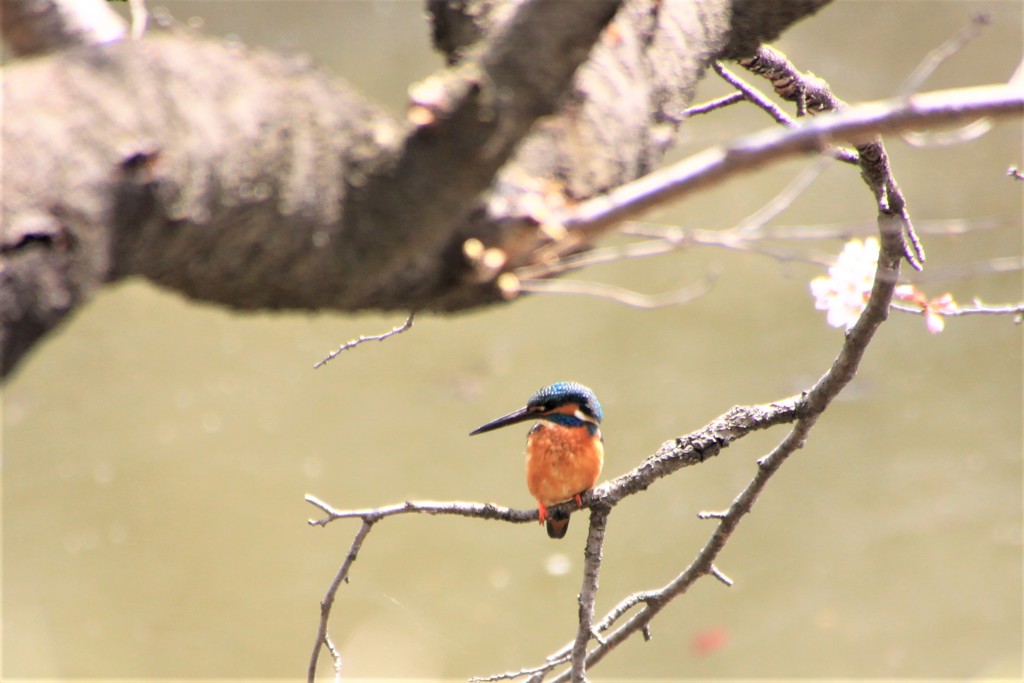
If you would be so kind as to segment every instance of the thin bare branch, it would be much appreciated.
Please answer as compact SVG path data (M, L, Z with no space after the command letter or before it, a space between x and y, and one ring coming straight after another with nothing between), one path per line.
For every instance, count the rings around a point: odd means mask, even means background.
M623 599L620 603L611 609L608 613L596 626L595 629L603 632L607 630L625 614L633 608L639 605L645 605L658 599L659 595L659 591L645 591L632 594ZM607 638L604 643L607 644Z
M729 587L733 586L734 584L733 580L723 573L713 564L712 564L710 568L710 574L720 581L720 582Z
M962 306L942 312L942 317L952 317L972 315L1019 315L1024 314L1024 302L1015 304L997 305L985 305L978 303L972 306ZM920 315L924 315L927 311L918 306L910 306L898 304L892 304L891 309L901 312Z
M342 582L346 582L351 567L357 557L362 545L372 528L373 522L364 520L359 530L355 536L345 559L331 583L324 598L321 603L321 614L319 622L317 636L311 657L307 673L307 683L315 683L317 664L322 646L327 645L334 659L334 670L336 674L336 678L340 676L341 664L340 655L330 642L328 636L328 623L336 593Z
M367 522L374 523L386 517L404 514L412 514L447 515L496 520L515 523L537 521L538 513L536 509L528 510L517 510L489 504L462 502L408 501L403 503L375 508L344 510L338 510L313 495L306 495L305 500L320 509L326 514L324 518L307 520L310 526L324 526L336 520L357 518ZM549 510L557 509L551 506Z
M803 225L790 225L766 227L760 232L763 239L796 241L835 239L848 240L854 237L871 235L877 231L877 227L865 222L859 223L819 224ZM979 231L995 229L1003 226L1005 222L993 218L969 219L959 219L923 220L915 223L915 230L921 234L946 236L961 235Z
M383 341L391 337L404 332L411 328L414 320L415 312L411 312L404 323L383 334L370 336L361 336L357 339L349 341L313 365L314 369L318 369L345 351L355 347L365 342L372 341Z
M814 225L764 226L748 233L739 226L727 229L684 228L676 226L626 221L619 230L622 235L646 238L642 241L600 248L567 256L555 262L518 269L515 274L528 281L582 268L625 260L657 256L693 247L708 246L749 253L761 254L783 262L799 262L829 267L835 263L835 256L821 252L775 246L766 242L775 240L796 241L835 239L847 240L859 236L867 236L878 229L865 224L822 224ZM915 281L953 279L982 274L1024 270L1024 259L1017 257L1005 257L974 265L930 269L926 275L916 275ZM1005 223L997 219L919 221L914 227L919 234L952 236L1001 227ZM566 293L578 293L571 286ZM533 291L532 286L523 290Z
M732 72L720 62L716 61L711 65L715 72L725 81L734 87L745 99L764 111L778 123L787 126L791 126L796 122L770 100L754 87Z
M736 92L702 104L689 107L682 111L682 118L689 118L699 115L706 114L733 104L745 99L744 94L740 92Z
M537 667L525 668L517 671L509 672L482 677L472 677L468 679L469 683L489 683L494 681L507 680L512 680L538 674L543 674L568 660L568 654L563 659L552 661Z
M994 122L988 118L980 118L974 121L952 130L922 132L910 131L904 131L899 135L906 143L915 147L946 147L968 143L980 138L990 132L994 127Z
M774 197L755 212L742 220L733 229L738 232L749 234L759 232L772 220L789 208L796 199L815 181L819 178L831 161L827 159L820 159L806 168Z
M832 264L832 257L766 244L764 240L776 237L775 230L766 228L762 231L748 234L735 229L719 230L665 226L628 222L619 229L622 235L652 238L643 241L601 248L569 255L557 260L516 269L512 296L518 295L521 291L578 294L584 293L602 296L605 292L581 291L580 283L572 283L565 287L542 280L557 274L586 267L625 260L651 257L665 254L695 246L711 246L749 253L761 254L786 262L803 262L827 266ZM699 283L688 288L652 297L624 290L627 294L619 301L631 305L634 300L640 300L651 308L688 302L687 293L701 294ZM713 285L719 274L717 270L711 269L705 279L707 286ZM849 236L850 230L843 228L830 231L828 237ZM791 239L801 239L805 236L796 228L790 230ZM600 288L619 289L609 285L596 285ZM592 291L591 283L585 283Z
M991 16L985 12L978 12L971 19L970 23L964 26L942 44L929 52L896 91L896 95L908 95L918 91L924 83L942 64L961 50L969 43L979 36L983 29L991 23Z
M324 639L324 644L331 656L333 661L334 679L335 683L340 683L342 679L342 660L340 652L328 634L325 634Z
M649 240L599 248L564 256L554 261L522 267L515 271L515 275L523 281L548 277L572 270L630 259L645 258L673 252L691 245L694 232L671 226L659 226L646 233L642 224L627 221L620 227L621 234L625 235L654 237Z
M952 57L981 34L982 30L991 23L991 16L985 12L978 12L972 17L971 22L962 28L938 47L930 51L897 91L896 95L908 95L919 90L926 80L946 61ZM956 145L972 141L988 133L993 127L993 123L990 119L982 118L953 130L921 132L906 131L901 134L902 140L915 147Z
M999 273L1021 272L1024 268L1024 256L1008 256L1004 257L998 257L974 263L948 266L929 274L927 277L918 277L914 280L926 280L930 282L944 280L953 280Z
M606 283L565 280L527 280L519 282L520 291L534 293L584 295L606 299L632 307L642 309L654 309L688 303L709 293L718 275L718 271L709 271L704 279L688 287L660 294L644 294Z
M834 262L834 258L829 255L781 247L765 243L765 240L775 235L767 232L751 234L742 232L736 229L714 230L697 228L689 229L633 224L628 230L628 234L638 235L656 238L660 237L677 249L689 246L708 246L748 253L762 254L783 262L800 262L828 266Z

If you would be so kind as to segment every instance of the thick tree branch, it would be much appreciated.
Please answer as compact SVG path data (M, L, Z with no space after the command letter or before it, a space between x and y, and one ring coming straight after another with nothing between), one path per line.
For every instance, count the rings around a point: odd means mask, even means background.
M4 77L2 249L0 316L5 374L37 339L106 282L139 274L191 297L241 308L456 310L500 300L500 292L463 255L463 243L472 236L512 254L546 239L539 227L551 212L639 177L657 164L670 144L681 112L708 63L739 35L728 0L681 2L631 0L605 30L618 0L568 4L559 0L486 3L485 26L458 44L454 65L415 87L407 121L394 121L377 107L313 70L308 63L188 35L181 29L122 44L91 45L8 66Z
M712 50L728 27L723 22L685 42L659 37L687 21L688 5L663 9L646 29L655 42L603 43L605 56L589 76L570 89L571 78L617 4L614 0L579 4L570 20L561 15L576 3L536 0L522 4L455 68L438 74L417 88L409 123L393 121L374 105L312 70L306 62L184 35L153 35L141 41L66 50L45 58L12 63L4 73L2 252L0 311L4 374L44 334L103 283L138 274L190 296L242 308L362 308L447 309L496 300L493 289L478 286L460 248L467 234L493 232L509 220L522 221L547 182L530 160L545 159L568 177L602 167L620 168L605 184L634 178L643 166L615 162L630 157L657 158L652 141L618 135L604 149L572 142L590 128L649 130L649 110L667 100L651 95L630 99L636 111L603 119L599 99L623 103L598 85L607 79L660 93L698 80L702 54ZM519 154L498 185L505 209L493 215L481 210L461 221L515 149ZM557 136L549 123L524 152L518 142L537 118L552 112L558 99L566 100ZM614 76L656 47L658 68L635 80ZM617 35L628 36L640 28L626 24ZM577 182L578 191L600 191L585 182Z
M427 115L413 118L419 124L406 138L401 150L386 171L372 175L364 187L355 188L350 197L349 231L362 249L339 254L351 268L355 299L368 298L375 288L369 275L386 280L424 251L435 251L450 238L453 228L464 221L534 122L540 117L551 113L622 0L594 0L584 3L566 3L562 0L525 0L508 23L455 70L420 85L414 104ZM412 216L408 208L411 201L417 210Z

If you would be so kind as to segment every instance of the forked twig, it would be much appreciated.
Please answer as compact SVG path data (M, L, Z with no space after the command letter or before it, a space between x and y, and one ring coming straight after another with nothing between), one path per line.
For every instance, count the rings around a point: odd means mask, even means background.
M793 65L783 53L766 46L761 46L753 57L740 61L741 65L756 74L767 78L773 85L777 93L785 99L795 102L810 114L829 111L842 112L849 109L848 105L833 94L827 84L819 79L802 73ZM904 255L906 259L915 270L921 270L926 259L923 247L913 227L904 197L892 173L885 148L880 138L856 144L862 176L874 193L880 210L899 214L903 225Z

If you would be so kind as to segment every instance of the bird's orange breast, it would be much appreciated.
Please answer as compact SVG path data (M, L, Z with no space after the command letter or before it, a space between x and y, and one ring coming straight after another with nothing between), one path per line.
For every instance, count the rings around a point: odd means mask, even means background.
M572 499L576 495L590 489L596 484L603 465L603 447L599 431L592 435L586 426L569 427L543 422L537 424L529 433L527 444L526 469L528 490L544 507Z

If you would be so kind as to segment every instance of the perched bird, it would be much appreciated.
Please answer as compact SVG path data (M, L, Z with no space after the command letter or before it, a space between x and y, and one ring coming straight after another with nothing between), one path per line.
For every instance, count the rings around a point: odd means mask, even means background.
M601 406L591 389L574 382L559 382L538 390L522 408L490 422L471 432L470 436L532 419L539 420L528 433L526 455L526 473L528 489L538 503L539 519L546 527L549 537L557 539L565 537L570 517L566 511L549 516L547 507L573 499L582 508L581 494L592 488L598 480L603 464L603 442L599 426L603 416Z

